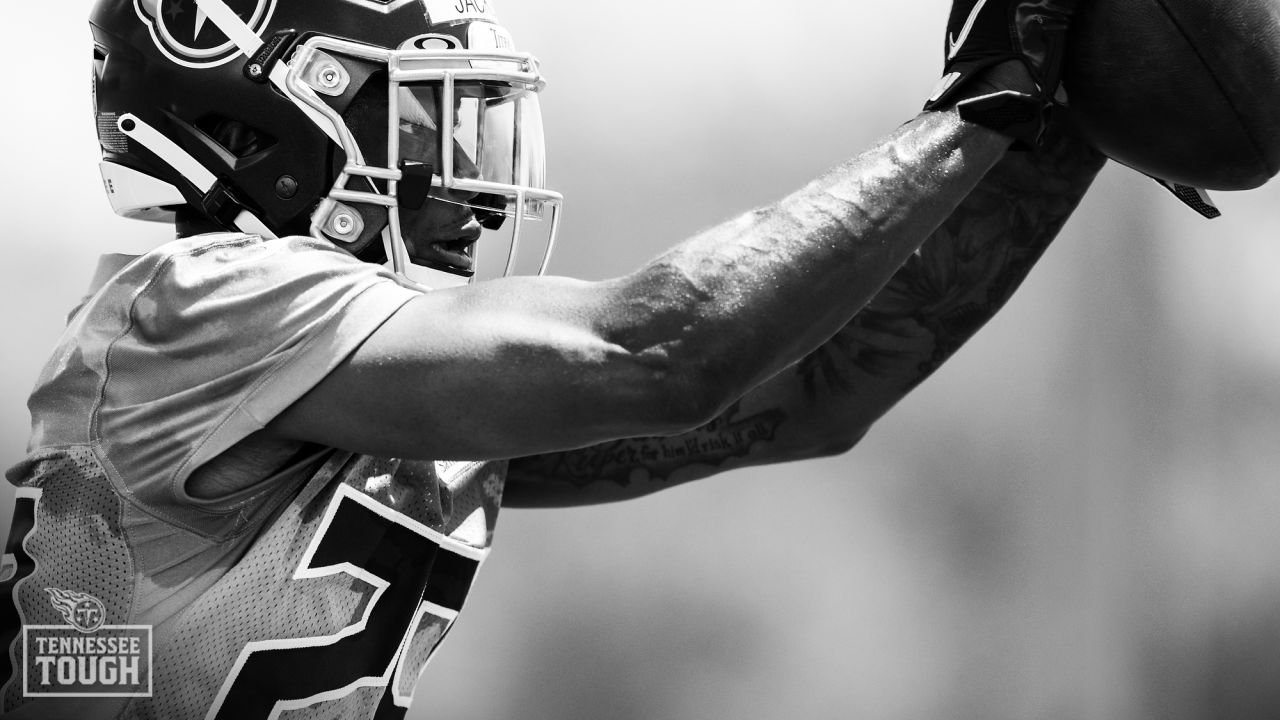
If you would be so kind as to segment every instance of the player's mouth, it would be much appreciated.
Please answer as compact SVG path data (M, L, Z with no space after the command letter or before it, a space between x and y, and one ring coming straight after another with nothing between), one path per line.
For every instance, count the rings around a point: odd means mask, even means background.
M418 263L433 267L469 273L474 270L474 245L481 237L482 229L472 209L458 203L432 200L422 211L407 215L407 232L405 238L411 258Z
M466 228L464 233L457 238L436 240L427 243L425 248L419 245L416 252L420 259L448 265L463 270L473 270L474 260L474 243L479 239L481 232L479 226Z

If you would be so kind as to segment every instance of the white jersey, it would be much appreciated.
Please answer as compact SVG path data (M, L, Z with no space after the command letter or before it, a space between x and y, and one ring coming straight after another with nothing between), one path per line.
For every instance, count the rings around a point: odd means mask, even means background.
M133 261L109 278L74 314L30 400L34 430L26 459L7 473L20 493L6 558L2 636L10 667L0 691L1 709L13 717L138 718L381 718L402 716L418 674L456 617L491 539L505 472L504 463L402 461L271 439L256 432L320 381L402 305L423 291L310 237L263 240L255 236L221 234L178 240ZM188 482L203 473L245 489L212 499L188 494Z

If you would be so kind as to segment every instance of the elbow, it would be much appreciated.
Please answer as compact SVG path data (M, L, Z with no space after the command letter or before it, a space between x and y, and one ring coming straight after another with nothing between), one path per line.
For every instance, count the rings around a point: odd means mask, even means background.
M840 429L840 431L820 439L812 445L808 457L813 458L832 457L846 454L854 449L866 435L869 427L861 427L857 428Z
M868 426L825 425L821 431L804 434L788 452L789 460L805 460L840 456L852 451L859 443L869 430Z
M627 378L624 391L635 410L635 418L645 418L646 433L663 434L683 432L707 424L745 391L753 363L733 348L740 346L718 340L703 321L710 295L683 276L677 268L655 263L644 271L615 284L608 320L598 325L601 338L610 347L618 377Z
M686 375L671 383L664 394L671 410L670 415L674 431L683 432L707 425L724 412L729 406L740 398L744 391L726 380L728 374L710 369L704 363L688 369Z
M715 363L700 359L681 358L678 353L664 353L662 359L647 359L643 393L638 399L643 405L642 414L652 419L655 434L671 434L685 432L705 425L714 419L742 394L728 379L730 375Z

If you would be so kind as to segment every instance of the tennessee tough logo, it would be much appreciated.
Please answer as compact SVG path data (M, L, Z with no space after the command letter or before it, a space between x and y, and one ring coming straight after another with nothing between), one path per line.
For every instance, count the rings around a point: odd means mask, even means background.
M105 604L95 596L75 590L45 587L51 603L68 625L23 625L22 644L23 696L83 697L132 696L150 697L152 690L152 627L141 625L108 625Z
M194 68L219 66L240 55L239 49L210 19L207 13L193 0L134 0L134 6L141 20L146 24L157 47L174 62ZM260 34L274 11L276 0L222 0L223 4L245 22L254 33Z

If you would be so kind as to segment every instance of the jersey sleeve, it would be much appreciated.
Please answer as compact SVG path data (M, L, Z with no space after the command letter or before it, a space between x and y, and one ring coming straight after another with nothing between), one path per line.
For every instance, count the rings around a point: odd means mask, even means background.
M185 483L193 471L262 427L318 383L419 290L406 286L382 267L362 262L315 239L298 237L268 240L239 235L209 240L179 241L132 264L103 289L78 317L82 351L102 372L101 392L87 431L120 486L145 504L199 503L185 494Z

